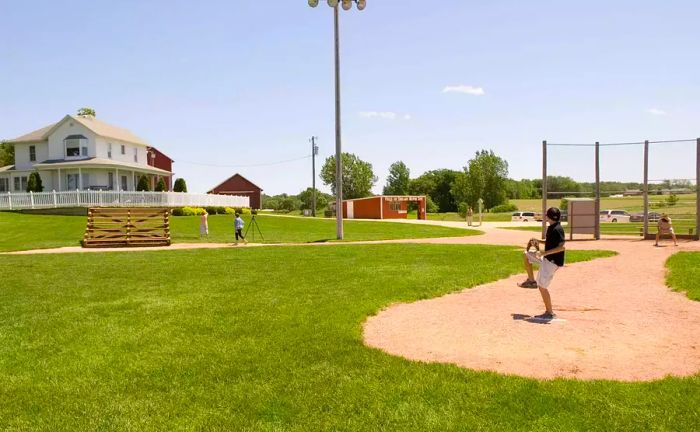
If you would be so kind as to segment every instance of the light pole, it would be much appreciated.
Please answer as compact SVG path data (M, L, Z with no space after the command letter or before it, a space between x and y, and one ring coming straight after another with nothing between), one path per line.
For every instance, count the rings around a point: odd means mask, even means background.
M336 219L337 239L342 240L344 236L343 229L342 176L342 160L340 106L340 72L339 49L339 15L338 10L339 0L327 0L328 5L334 9L334 41L335 63L335 136L336 145L335 147L336 171ZM343 10L350 10L353 2L357 4L357 9L361 11L365 9L366 5L366 0L340 0ZM318 6L319 0L308 0L309 6L314 7Z
M313 135L310 140L312 145L312 155L311 153L312 159L312 216L315 217L316 215L316 203L315 170L315 159L318 154L318 147L316 144L316 140L319 138Z

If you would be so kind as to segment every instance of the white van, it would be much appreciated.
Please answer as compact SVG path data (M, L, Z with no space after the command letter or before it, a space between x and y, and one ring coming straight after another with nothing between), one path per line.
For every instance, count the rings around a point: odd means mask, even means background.
M620 210L601 210L600 213L600 222L625 223L630 223L630 215L626 211Z
M512 214L512 216L511 221L516 222L524 222L535 221L535 212L516 212Z

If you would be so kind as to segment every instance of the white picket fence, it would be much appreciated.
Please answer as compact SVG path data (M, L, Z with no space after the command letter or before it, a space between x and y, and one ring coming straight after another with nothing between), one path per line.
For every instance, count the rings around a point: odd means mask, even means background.
M249 207L250 197L207 194L198 194L171 192L104 191L103 191L75 190L75 191L28 193L0 193L0 210L14 210L52 208L83 207L182 207L186 206L201 207Z

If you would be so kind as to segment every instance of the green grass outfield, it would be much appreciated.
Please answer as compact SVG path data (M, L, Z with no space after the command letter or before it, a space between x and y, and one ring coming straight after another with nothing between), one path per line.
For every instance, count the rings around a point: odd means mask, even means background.
M0 251L24 250L68 246L78 246L85 230L86 217L74 216L36 215L0 212ZM280 243L293 242L298 243L335 241L335 220L327 219L297 218L259 215L255 218L266 243ZM462 236L479 234L479 231L445 227L399 223L356 221L344 221L345 241L354 241ZM171 217L171 238L174 243L193 242L218 242L225 243L234 241L234 217L230 215L211 215L209 219L210 236L205 238L199 237L199 217ZM250 225L250 216L245 216L246 226ZM255 241L263 243L256 231ZM247 235L252 239L252 228Z
M700 301L700 253L696 252L680 252L670 257L667 262L667 267L669 271L667 277L667 282L670 287L677 291L685 292L690 299Z
M594 430L697 430L700 425L700 377L670 378L650 383L562 380L542 381L404 360L363 346L360 328L367 316L392 303L428 298L522 272L519 248L465 245L335 245L97 254L70 254L47 257L5 256L0 262L3 286L0 301L0 430L88 431L93 430L143 431L162 430L322 431ZM607 254L599 252L571 251L566 254L569 262Z

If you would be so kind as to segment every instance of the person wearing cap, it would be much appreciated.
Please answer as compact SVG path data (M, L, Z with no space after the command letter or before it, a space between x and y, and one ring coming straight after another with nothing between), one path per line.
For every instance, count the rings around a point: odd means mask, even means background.
M535 317L550 320L556 317L553 310L549 289L554 275L557 270L564 265L565 251L565 233L560 223L561 213L558 208L552 207L547 210L546 214L546 218L549 225L546 234L544 253L539 251L539 245L540 241L536 239L531 239L526 248L524 256L524 263L528 276L527 280L517 285L523 288L538 288L542 297L546 309L544 313ZM532 264L539 264L540 268L536 279L535 279ZM530 246L534 246L538 250L534 251L529 250Z

